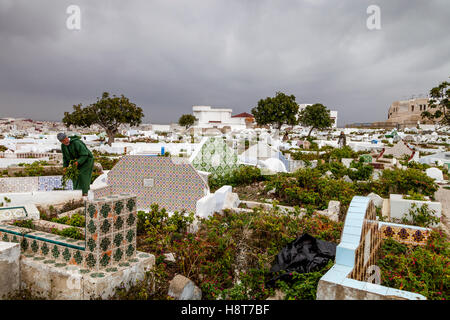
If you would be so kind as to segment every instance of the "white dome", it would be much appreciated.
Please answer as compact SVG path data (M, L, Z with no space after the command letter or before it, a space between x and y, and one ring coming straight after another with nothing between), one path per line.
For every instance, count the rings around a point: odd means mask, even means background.
M276 158L270 158L263 161L262 162L266 168L267 168L272 171L277 172L287 172L285 166L282 161Z

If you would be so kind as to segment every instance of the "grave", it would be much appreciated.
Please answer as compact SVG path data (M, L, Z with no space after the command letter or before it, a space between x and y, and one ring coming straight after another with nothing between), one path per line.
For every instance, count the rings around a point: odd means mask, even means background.
M426 175L431 178L432 178L438 182L443 182L444 180L443 174L441 170L437 168L433 167L431 168L426 169Z
M91 188L89 199L95 199L112 194L118 194L126 192L136 194L137 210L150 210L151 205L157 203L160 208L164 208L169 212L180 211L195 212L197 201L209 193L209 186L191 164L181 161L178 164L175 159L167 157L140 155L128 155L122 157L118 163L108 172L107 183L107 187Z
M193 166L197 170L211 173L212 176L215 177L230 173L234 170L239 168L240 166L236 152L232 148L228 146L223 138L219 137L204 137L201 142L190 156L189 161Z
M239 155L240 160L245 163L252 163L256 164L258 160L262 161L270 158L274 158L279 159L279 151L273 147L262 141L258 141L256 144L252 145L246 150Z
M21 255L20 266L20 274L21 288L30 290L33 294L51 299L75 299L108 298L122 282L128 287L135 282L144 278L145 272L154 265L154 256L149 254L136 251L136 223L137 217L136 196L123 193L97 199L86 203L85 210L86 219L85 240L77 240L53 234L5 224L0 224L0 241L20 244Z
M33 177L16 177L0 178L0 193L32 192L37 191L51 191L55 189L62 189L62 176L37 176ZM69 180L64 190L73 190L73 182Z
M408 156L408 160L412 159L415 153L415 151L408 146L403 140L399 140L393 147L389 148L385 148L378 157L379 158L383 157L381 156L392 155L394 158L401 159L405 156Z
M419 245L425 244L430 233L430 229L403 225L380 222L376 221L376 211L372 200L368 197L355 196L351 202L346 217L340 243L336 249L335 265L320 279L317 290L316 300L427 300L424 296L419 294L375 284L368 281L371 268L376 262L376 257L383 238L394 237L397 241Z
M405 199L403 195L399 194L390 194L389 202L390 204L390 219L396 219L400 220L405 217L405 218L409 218L408 215L409 211L414 204L419 207L425 204L428 205L429 210L433 210L436 217L441 218L442 212L442 204L439 202L425 201Z

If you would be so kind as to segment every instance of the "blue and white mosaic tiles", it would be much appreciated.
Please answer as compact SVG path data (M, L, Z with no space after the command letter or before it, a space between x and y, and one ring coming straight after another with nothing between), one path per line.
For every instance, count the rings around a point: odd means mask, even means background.
M20 243L22 254L33 257L35 261L40 260L44 263L57 266L74 265L90 270L101 270L116 266L120 266L134 260L136 256L136 228L137 216L135 196L130 194L118 194L87 202L86 209L86 215L85 240L78 240L49 233L0 223L0 241Z
M51 191L55 189L55 188L60 189L62 188L62 176L40 176L38 180L38 191ZM73 184L72 180L68 180L66 184L65 190L73 190Z
M0 178L0 193L30 192L39 191L51 191L56 188L61 189L62 187L62 176L37 176L35 177L16 177ZM65 190L73 190L73 184L70 179L67 183Z

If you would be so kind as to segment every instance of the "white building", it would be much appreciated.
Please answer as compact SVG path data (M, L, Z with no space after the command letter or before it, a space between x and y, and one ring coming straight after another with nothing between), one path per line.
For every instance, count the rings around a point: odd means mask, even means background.
M195 126L201 128L217 128L219 129L228 126L233 130L240 130L248 128L254 121L254 117L250 114L246 113L242 113L234 116L232 116L232 109L224 108L212 108L209 106L193 106L193 115L197 120Z
M331 111L330 109L330 117L333 121L334 119L334 125L333 123L332 128L337 128L338 112L339 111ZM305 108L308 106L314 105L312 104L299 104L299 112L300 112Z

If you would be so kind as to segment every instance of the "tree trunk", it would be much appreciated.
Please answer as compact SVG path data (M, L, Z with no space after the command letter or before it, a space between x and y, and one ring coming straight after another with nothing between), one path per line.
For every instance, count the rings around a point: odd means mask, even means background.
M311 128L308 134L307 138L309 138L314 128L315 127L311 127Z
M107 130L106 132L108 137L108 139L107 143L110 147L114 141L115 132L111 130Z

